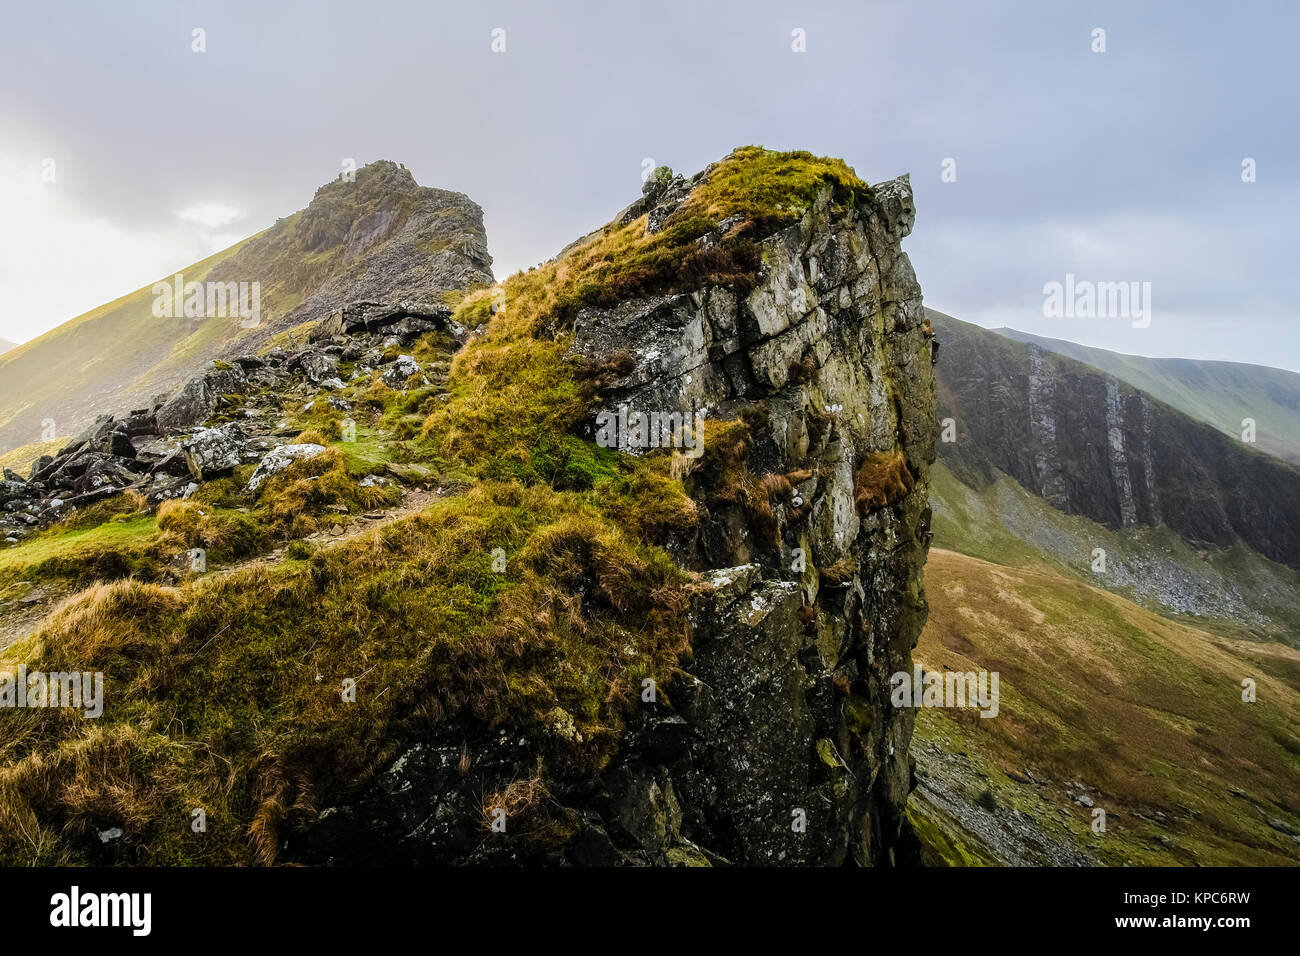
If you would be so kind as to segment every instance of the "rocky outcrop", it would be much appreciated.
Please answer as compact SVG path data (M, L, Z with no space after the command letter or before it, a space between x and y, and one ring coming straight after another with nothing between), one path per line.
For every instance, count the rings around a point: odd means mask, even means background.
M688 440L709 445L701 458L678 446L678 463L700 516L697 534L665 543L679 565L699 575L691 610L693 659L682 678L642 691L645 706L605 771L547 795L560 835L540 851L535 843L481 838L482 794L520 785L529 753L518 735L444 728L406 749L356 801L327 809L307 832L290 837L284 858L310 862L398 863L565 862L580 864L879 864L911 858L903 808L913 780L908 755L914 714L889 704L889 675L911 669L910 655L926 616L921 575L929 539L928 477L935 441L931 335L911 265L899 246L915 216L906 178L875 186L869 203L853 208L834 205L828 187L799 222L761 239L761 268L751 283L646 297L577 312L569 356L609 372L599 393L604 412L652 414L685 426ZM626 223L646 214L648 228L667 219L662 204L680 205L695 182L665 178L621 218ZM596 416L585 425L585 437L601 439ZM636 454L638 441L622 436L617 446Z
M921 575L928 539L927 471L934 454L932 358L919 287L900 242L911 230L915 212L906 178L876 186L871 208L835 212L825 192L803 221L762 242L762 269L752 291L717 288L579 315L574 351L597 362L630 351L632 366L605 394L606 406L747 422L742 470L763 486L762 500L739 503L715 493L703 471L686 478L703 516L700 535L677 549L678 560L707 574L695 615L694 665L683 691L685 723L655 769L680 804L680 833L717 856L745 864L879 862L893 858L910 777L907 756L912 714L889 706L888 675L911 667L909 653L925 620ZM882 506L865 506L864 463L883 455L900 455L908 486Z
M409 170L391 161L378 161L356 170L353 181L340 177L318 189L309 206L218 257L217 265L196 264L182 271L184 281L204 283L209 299L213 288L231 283L258 286L259 313L255 320L228 314L205 314L199 317L159 317L155 312L156 296L146 287L85 322L69 323L3 359L0 374L0 452L33 442L56 422L59 435L76 434L106 408L123 410L151 405L157 393L177 389L215 361L259 354L270 339L356 303L353 314L367 317L367 333L385 325L398 337L425 331L450 312L440 301L444 294L493 282L481 207L460 193L417 185ZM184 428L200 423L213 412L211 398L239 390L215 381L162 415L165 428ZM338 329L326 335L356 333L356 328ZM161 277L169 289L174 277Z
M391 161L378 161L357 171L353 182L340 178L322 186L294 223L283 219L213 271L213 282L265 275L264 284L291 287L304 293L300 304L273 317L267 331L278 331L352 305L348 318L377 316L382 320L450 312L435 302L443 292L492 283L493 279L481 208L462 193L418 185L407 168Z
M316 396L321 390L342 389L340 366L346 359L348 381L361 381L376 371L397 390L418 373L424 383L439 373L424 369L409 355L392 356L392 349L411 346L419 337L437 333L451 349L466 333L451 322L449 309L438 305L365 301L346 305L319 320L311 330L308 345L292 350L276 348L262 356L244 355L210 365L150 409L136 410L121 418L104 414L56 454L37 461L28 478L8 471L0 485L0 545L11 545L84 507L124 492L138 493L150 504L191 495L202 481L230 474L239 465L257 465L246 489L254 493L270 475L324 450L319 444L289 444L297 430L284 428L279 414L286 399ZM348 403L330 398L331 404L347 413Z
M175 431L200 424L213 415L224 396L241 394L247 389L248 381L241 368L235 365L215 365L190 380L156 412L156 424L165 431Z
M321 549L281 573L295 582L258 621L287 661L345 648L335 623L366 641L354 649L368 668L398 644L377 697L319 706L349 652L317 669L314 695L291 676L261 700L257 718L288 713L275 733L231 758L248 798L218 825L238 820L249 846L204 844L199 853L254 862L642 865L868 865L911 861L913 843L903 810L914 779L908 755L914 712L890 705L890 676L907 670L927 612L921 579L929 540L928 474L934 454L933 341L903 242L914 222L911 188L905 178L869 187L840 162L746 147L690 179L659 170L638 201L568 261L507 284L503 315L493 295L470 295L454 316L421 296L330 303L277 347L212 364L170 398L120 420L107 417L24 482L6 478L0 494L37 524L68 513L62 490L133 491L149 502L192 493L199 482L236 475L256 495L267 476L326 449L312 437L346 426L311 409L357 410L373 433L423 434L383 445L394 473L435 478L449 499L368 540ZM303 215L291 228L293 242L368 269L398 226L392 202L375 194L362 216ZM440 578L498 522L545 522L491 555L493 581L475 554L434 591L416 583ZM126 863L170 838L130 832L111 848L68 834L78 856ZM223 600L266 601L261 567L232 568ZM237 623L224 642L229 674L262 642ZM197 582L158 614L217 595ZM53 783L31 797L52 820L60 813ZM592 442L655 458L642 462L601 452ZM393 275L417 274L427 264L417 255ZM544 453L547 445L564 450L559 473ZM177 683L168 692L192 700L198 687ZM446 361L463 344L449 388ZM225 769L212 786L231 793ZM317 197L326 212L336 189Z

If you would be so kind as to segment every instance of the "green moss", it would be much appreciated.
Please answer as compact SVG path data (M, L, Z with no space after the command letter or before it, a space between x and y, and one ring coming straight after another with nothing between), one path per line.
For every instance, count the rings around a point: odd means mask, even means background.
M153 547L157 537L156 519L149 515L139 515L123 521L111 521L92 528L47 533L24 542L21 546L0 552L0 583L29 579L55 577L88 580L98 578L139 575L150 579L162 573L161 558Z
M317 529L316 519L326 516L331 524L341 519L339 515L354 514L395 503L397 493L396 488L362 487L350 467L347 455L338 447L333 447L313 458L295 462L283 471L269 478L260 490L256 512L260 523L272 537L280 539L304 537Z
M217 508L195 501L168 501L159 508L156 525L161 533L157 543L166 551L179 555L195 548L203 548L209 561L218 563L237 560L255 553L267 545L268 535L263 523L246 513Z

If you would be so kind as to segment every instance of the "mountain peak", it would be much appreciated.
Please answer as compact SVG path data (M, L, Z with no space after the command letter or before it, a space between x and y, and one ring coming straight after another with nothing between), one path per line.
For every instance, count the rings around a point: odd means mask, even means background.
M309 205L247 240L160 280L171 288L177 283L256 289L258 318L250 323L224 314L159 318L154 314L154 287L146 287L62 325L18 353L4 356L4 388L0 392L0 452L38 441L53 426L59 436L74 435L91 423L109 400L112 412L146 407L158 394L171 391L212 360L258 351L272 337L360 300L435 302L493 282L481 207L462 193L419 185L408 168L384 159L359 168L353 177L340 176L317 189Z

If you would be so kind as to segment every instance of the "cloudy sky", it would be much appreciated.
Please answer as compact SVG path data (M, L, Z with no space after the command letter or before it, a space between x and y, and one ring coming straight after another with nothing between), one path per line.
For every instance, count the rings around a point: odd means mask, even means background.
M1140 354L1232 359L1300 369L1295 259L1300 246L1300 70L1294 50L1300 7L1282 2L895 2L618 2L332 2L64 2L8 6L0 46L0 338L22 342L77 314L173 272L305 205L346 159L403 161L421 183L464 191L483 206L498 277L543 260L617 211L638 193L644 159L692 173L741 143L843 156L869 182L911 172L919 214L908 248L930 306L960 317ZM1126 318L1046 318L1043 287L1068 275L1096 282L1150 282L1151 323L1142 329ZM1256 182L1242 182L1245 159L1255 160ZM206 53L192 51L194 29L204 30ZM505 52L492 52L495 29L504 30Z

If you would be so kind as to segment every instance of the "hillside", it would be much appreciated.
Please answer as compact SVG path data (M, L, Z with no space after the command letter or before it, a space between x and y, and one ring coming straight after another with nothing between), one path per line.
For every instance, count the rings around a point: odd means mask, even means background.
M63 439L77 434L100 413L153 408L157 397L169 393L211 360L255 351L275 336L360 298L433 300L493 281L480 208L461 194L418 186L407 170L391 162L377 162L357 170L355 183L337 180L320 187L309 206L255 236L180 271L185 283L248 283L246 303L252 306L252 283L258 284L261 315L245 320L214 299L217 315L184 317L184 296L175 297L179 317L154 315L157 297L151 284L74 319L0 357L0 453L47 438L50 427ZM159 277L170 288L174 277Z
M1240 438L1243 420L1249 418L1256 422L1258 449L1300 465L1300 373L1257 365L1230 362L1134 356L1003 328L992 330L1013 340L1036 345L1049 352L1072 358L1119 379L1199 421L1209 423L1227 435Z
M934 865L1275 865L1300 863L1300 756L1294 731L1300 710L1300 570L1260 553L1289 532L1274 512L1253 520L1240 498L1263 495L1290 501L1295 469L1234 441L1098 368L930 311L940 349L936 369L939 416L956 420L956 442L942 443L931 477L934 543L926 573L930 616L913 657L928 670L999 672L1001 697L997 719L982 719L970 710L921 709L912 746L919 780L908 810L927 862ZM1245 676L1264 688L1255 704L1241 701ZM1097 808L1106 812L1106 831L1091 829Z
M1046 570L1117 593L1155 612L1222 633L1265 640L1278 640L1300 648L1300 572L1269 560L1241 544L1222 550L1197 549L1166 527L1110 529L1084 516L1064 514L1005 475L979 491L961 483L941 460L932 471L933 530L936 546L1003 565ZM1094 570L1096 548L1105 552L1104 569Z
M1158 616L1114 595L1055 573L1008 567L936 548L926 566L930 617L914 656L927 670L990 670L1001 674L998 718L984 720L971 710L920 710L913 747L919 781L909 809L931 863L962 865L986 863L1082 865L1296 865L1300 860L1300 750L1294 731L1300 718L1300 649L1227 637ZM1258 702L1242 702L1242 678L1257 680ZM1105 810L1105 833L1092 832L1095 809Z
M1082 515L1110 528L1167 526L1196 548L1229 549L1239 542L1276 562L1300 568L1300 470L1190 417L1113 377L1081 363L927 309L940 344L937 391L940 417L954 420L956 441L940 443L940 457L959 480L980 489L1005 474L1064 513Z

